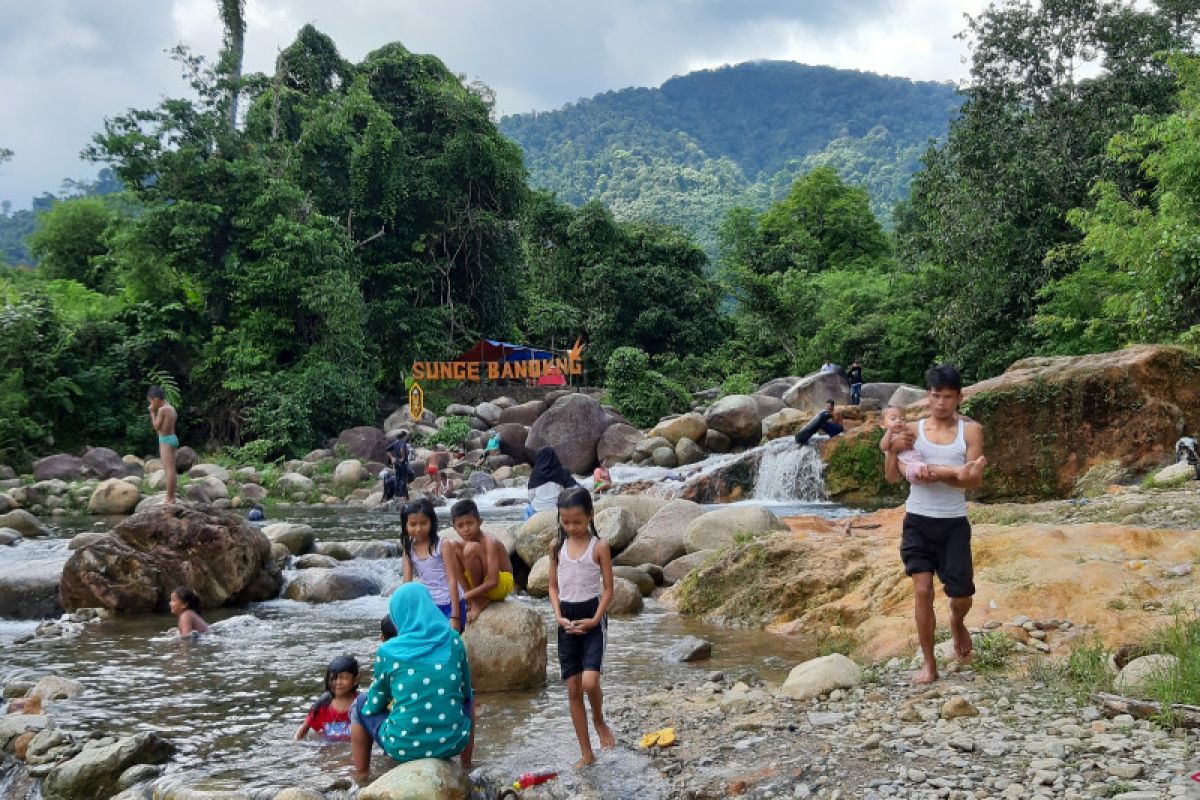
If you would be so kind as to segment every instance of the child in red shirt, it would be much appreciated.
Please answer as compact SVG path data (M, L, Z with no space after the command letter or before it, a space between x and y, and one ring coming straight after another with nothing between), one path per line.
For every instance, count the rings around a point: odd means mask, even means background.
M353 656L344 655L331 660L325 674L325 692L311 708L304 722L295 734L295 740L304 739L309 729L323 734L327 741L350 741L350 727L349 710L358 695L357 686L359 667L357 660Z

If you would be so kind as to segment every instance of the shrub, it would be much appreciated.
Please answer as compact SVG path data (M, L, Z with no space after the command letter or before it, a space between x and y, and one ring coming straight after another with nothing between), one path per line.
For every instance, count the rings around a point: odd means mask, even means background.
M630 347L623 347L615 349L606 365L606 386L610 400L631 423L640 427L650 427L665 415L687 411L691 405L691 398L684 388L649 367L649 356L643 351Z
M439 444L449 446L457 446L463 444L472 430L467 417L461 416L454 416L448 418L442 428L436 433L430 436L425 440L424 444L431 447Z

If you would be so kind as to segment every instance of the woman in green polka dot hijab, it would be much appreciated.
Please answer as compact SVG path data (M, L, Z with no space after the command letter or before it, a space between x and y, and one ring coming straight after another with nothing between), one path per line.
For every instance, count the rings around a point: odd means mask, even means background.
M473 696L466 652L458 633L452 629L422 584L411 582L400 585L390 597L389 614L397 634L380 645L375 662L371 687L355 701L350 713L353 762L357 776L363 780L368 774L372 741L398 763L425 758L448 758L461 754L463 768L469 770L473 740Z

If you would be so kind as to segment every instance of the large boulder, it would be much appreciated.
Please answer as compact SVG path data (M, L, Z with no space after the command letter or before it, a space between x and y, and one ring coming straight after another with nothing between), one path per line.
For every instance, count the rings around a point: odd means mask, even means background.
M1132 660L1122 668L1114 680L1114 688L1119 694L1140 698L1149 696L1154 682L1166 679L1179 670L1179 660L1176 656L1168 654L1150 654Z
M345 489L352 489L370 476L366 468L358 459L346 459L337 464L333 473L333 485Z
M549 596L549 555L542 555L532 566L526 579L526 592L532 597L541 599Z
M636 527L640 529L663 508L670 502L664 498L647 495L630 494L628 495L609 495L601 498L595 502L594 507L596 513L609 508L622 508L630 512L633 516Z
M383 431L373 426L358 426L344 431L339 434L334 445L335 452L339 446L343 448L348 456L365 461L372 461L381 462L385 461L385 450L387 441Z
M754 394L749 396L754 400L759 415L761 419L778 412L787 406L778 398L761 394Z
M419 420L412 420L409 407L406 403L387 417L383 425L382 430L390 432L400 430L411 430L418 425L430 427L435 426L436 415L426 409Z
M425 758L404 763L394 768L357 793L358 800L468 800L472 795L472 784L469 777L458 764L450 760L433 758Z
M123 515L132 513L140 500L140 492L138 487L119 479L108 479L102 481L92 493L88 503L89 511L94 514L105 515Z
M1078 479L1095 464L1114 461L1132 472L1147 472L1172 459L1177 438L1200 427L1200 357L1180 347L1139 346L1120 351L1075 357L1033 358L1016 362L1002 375L965 388L964 413L982 424L988 467L986 479L974 496L987 499L1070 496Z
M813 415L809 412L791 408L785 408L764 418L762 422L762 434L764 439L772 440L786 436L794 435L810 421Z
M89 473L103 479L124 477L130 474L130 466L126 464L121 455L106 447L95 447L86 451L81 460L84 467Z
M77 755L56 765L44 779L42 793L46 800L74 800L78 798L113 797L117 792L118 779L124 771L137 764L154 764L166 762L176 750L172 744L153 732L143 732L109 743L103 739L87 743Z
M928 391L919 387L902 384L895 389L885 405L891 405L903 408L913 404L921 402L927 398Z
M661 421L647 434L648 438L658 436L666 439L673 445L677 444L680 439L687 438L695 442L702 441L707 430L708 426L704 416L696 412L692 412Z
M294 523L273 523L262 527L263 534L273 543L281 544L293 555L301 555L311 552L314 548L316 539L314 530L310 525Z
M638 566L646 563L664 566L686 553L684 538L689 523L704 512L699 504L686 500L670 500L640 528L632 543L613 560L615 564L626 566Z
M861 388L860 393L860 398L864 400L874 400L879 402L881 406L885 406L889 404L891 398L897 389L904 385L897 382L876 382L874 383L864 383Z
M284 590L284 597L291 600L312 603L324 603L355 599L359 597L380 594L381 588L380 583L373 578L339 569L311 568L299 572L287 585Z
M520 602L510 601L490 604L466 630L462 638L467 650L473 687L478 692L497 692L538 688L545 684L547 656L547 627L541 615L535 608Z
M314 484L312 479L295 472L287 472L279 477L271 490L273 494L285 497L308 494L313 491Z
M446 407L444 414L445 417L458 416L470 417L474 415L475 411L475 407L468 405L457 403L452 403Z
M176 470L181 473L187 472L198 463L199 457L194 449L186 445L177 449L175 456L175 462Z
M590 472L597 463L596 447L608 423L608 416L597 401L588 395L573 393L560 398L538 418L531 427L525 448L534 453L543 446L552 446L564 467L573 473L580 474Z
M639 613L643 610L644 602L642 595L638 587L634 582L623 577L614 576L613 581L614 586L612 600L608 608L608 613L616 615L630 615Z
M718 509L698 516L689 523L683 540L686 551L690 553L718 549L733 543L736 536L743 535L757 535L789 529L768 509L755 505L746 505Z
M626 423L617 422L608 426L598 441L596 449L597 458L603 463L611 465L628 461L633 453L637 444L642 438L641 432L636 428Z
M229 497L229 491L227 486L224 481L215 475L210 475L194 481L188 486L189 491L194 488L202 492L207 502L212 502Z
M828 694L836 689L848 689L856 687L861 679L861 669L856 663L844 655L837 653L806 661L792 669L779 691L782 696L802 701Z
M489 427L494 427L500 423L503 409L491 402L483 402L476 406L473 413Z
M534 400L505 408L501 410L499 424L518 424L527 427L531 427L546 409L545 403L540 400Z
M63 611L59 599L59 585L66 559L62 557L51 557L28 560L0 561L0 618L36 619L55 616Z
M637 534L638 530L634 516L627 510L616 507L612 507L596 512L593 520L599 536L609 544L613 554L621 552L634 538Z
M663 567L663 585L672 585L683 579L688 573L704 565L717 551L700 551L693 553L689 553L673 560Z
M0 515L0 527L4 527L14 529L26 537L33 538L48 536L50 531L32 514L28 511L19 508Z
M33 476L36 481L57 479L69 482L78 481L83 477L84 467L82 460L76 456L68 454L58 454L39 459L33 463Z
M773 379L759 386L755 393L779 399L798 382L803 379L799 376L786 376Z
M728 395L710 406L705 415L707 426L724 434L736 445L749 445L758 443L762 435L761 427L762 417L759 406L754 397L747 395Z
M613 572L614 576L623 578L630 581L636 586L643 597L649 596L656 587L655 579L651 574L641 567L621 566L613 566Z
M531 459L526 447L526 443L529 433L529 429L526 425L515 423L502 423L495 429L500 435L500 447L501 453L510 457L518 463L528 463Z
M214 477L222 482L227 482L231 480L232 474L228 469L220 465L212 463L201 463L193 466L187 472L189 478L196 480L209 477Z
M121 611L144 612L166 609L170 593L181 585L194 589L205 607L269 599L277 596L282 579L270 560L270 541L236 514L210 509L190 509L177 504L150 508L121 521L108 536L90 542L71 553L63 572L60 588L61 604L68 610L84 607L103 607Z
M707 454L702 447L690 438L684 437L679 440L674 449L677 464L681 466L700 462L706 458Z
M848 404L850 400L849 384L844 376L837 372L810 374L799 381L781 397L786 406L801 410L815 411L825 407L827 401L832 398L836 404Z
M548 553L551 540L557 536L557 511L543 511L535 514L525 521L516 536L515 545L515 551L526 564L532 565L540 558Z

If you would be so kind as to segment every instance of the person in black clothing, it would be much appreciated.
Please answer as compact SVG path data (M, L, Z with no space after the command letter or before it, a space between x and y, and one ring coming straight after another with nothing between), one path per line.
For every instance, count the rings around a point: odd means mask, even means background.
M794 436L796 443L801 446L806 445L811 437L819 431L832 438L843 433L844 429L842 417L836 410L834 400L830 399L826 401L826 408L822 410Z
M847 375L850 384L851 394L851 405L857 405L861 402L862 376L862 370L860 364L855 359L850 366Z
M390 467L382 473L384 484L384 502L397 497L402 497L407 500L409 496L408 483L413 476L409 460L409 454L408 431L401 431L396 440L385 449L385 454Z

